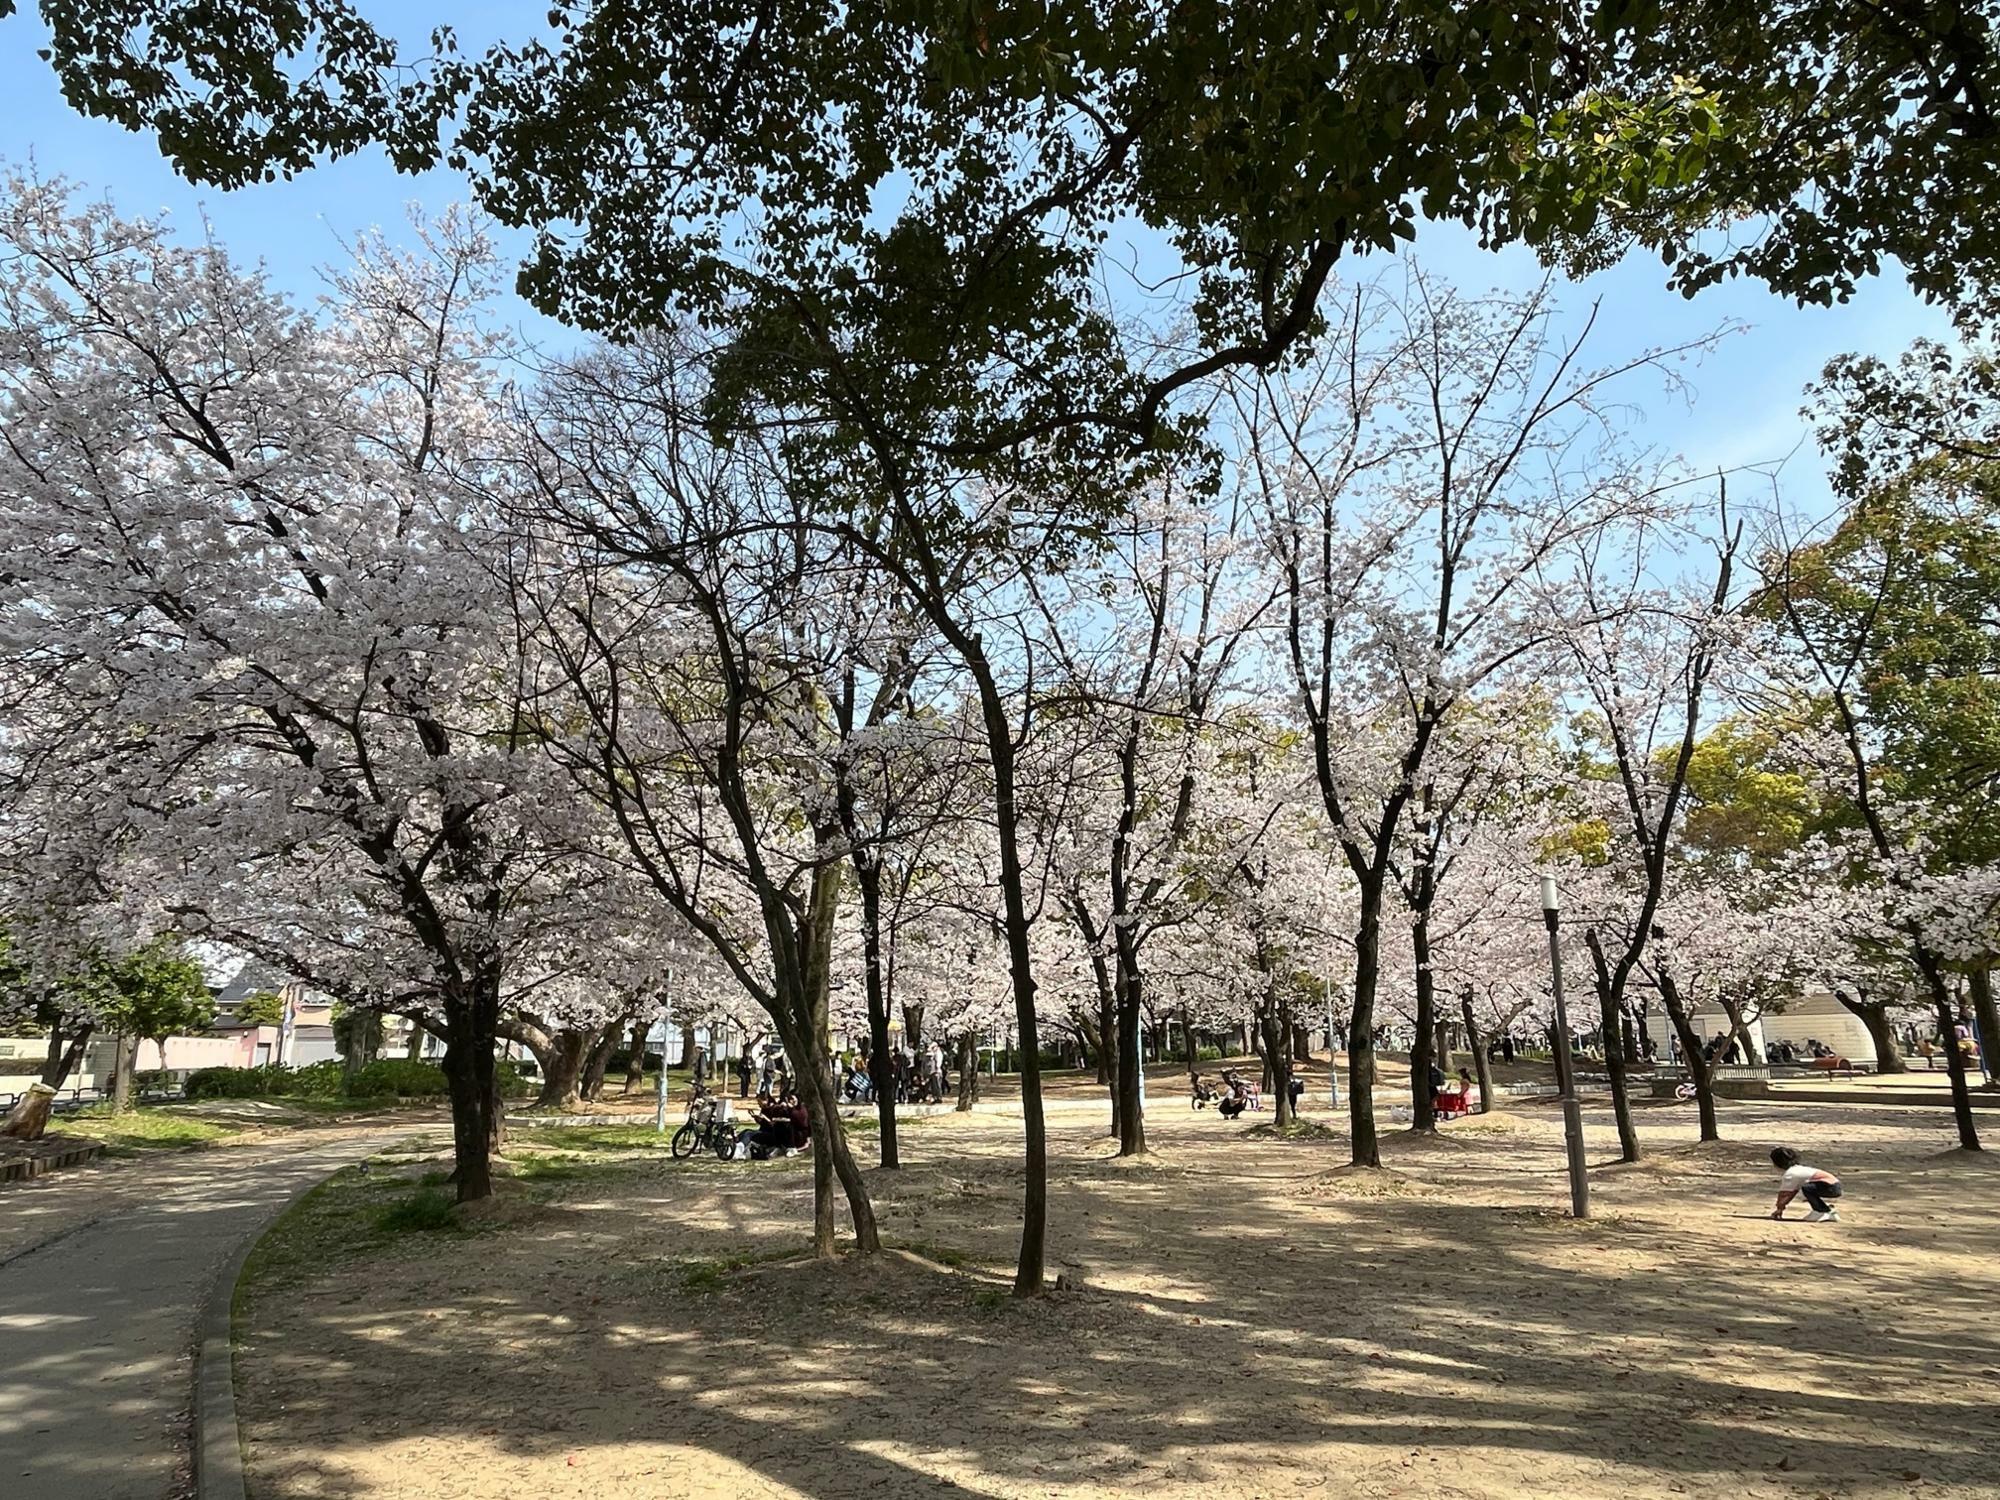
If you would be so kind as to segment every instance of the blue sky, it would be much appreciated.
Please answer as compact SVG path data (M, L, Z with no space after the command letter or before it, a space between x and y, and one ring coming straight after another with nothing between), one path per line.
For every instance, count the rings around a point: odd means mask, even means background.
M1877 279L1842 308L1801 310L1750 283L1725 284L1688 301L1666 290L1663 269L1655 258L1635 256L1564 291L1564 303L1578 314L1594 298L1603 302L1594 348L1604 362L1729 323L1746 326L1693 371L1694 402L1634 384L1630 396L1644 409L1636 434L1642 442L1679 453L1701 471L1786 460L1782 479L1790 502L1816 512L1828 505L1824 466L1799 415L1802 388L1832 356L1849 350L1892 355L1918 335L1949 336L1947 319L1912 296L1897 273ZM64 104L49 68L34 54L46 36L31 6L0 26L1 160L73 180L131 214L169 212L183 234L198 235L204 215L237 258L264 261L275 284L308 295L317 287L316 268L341 254L337 241L371 225L398 233L410 202L433 211L464 196L461 181L448 170L404 178L373 152L325 166L300 178L226 193L188 185L174 176L147 139L77 115ZM1532 287L1542 272L1525 251L1484 252L1457 226L1424 225L1416 251L1426 268L1469 290ZM543 4L499 3L372 7L377 16L420 17L417 36L437 21L453 24L467 49L500 35L518 38L546 24ZM507 314L535 343L561 345L573 337L517 301ZM1350 270L1363 274L1378 268L1364 261Z

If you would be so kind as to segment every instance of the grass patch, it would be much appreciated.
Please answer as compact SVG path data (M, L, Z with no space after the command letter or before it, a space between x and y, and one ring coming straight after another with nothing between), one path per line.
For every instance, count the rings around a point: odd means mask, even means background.
M722 1289L733 1275L753 1266L791 1259L801 1253L793 1247L743 1253L718 1259L701 1259L682 1262L677 1268L682 1290L691 1293L713 1292Z
M134 1109L122 1114L114 1113L109 1105L96 1105L54 1121L57 1129L104 1142L110 1155L133 1155L144 1151L196 1149L223 1141L238 1133L224 1125L149 1108Z
M961 1269L970 1264L970 1259L965 1253L953 1247L930 1241L894 1241L892 1248L903 1250L952 1269Z
M512 1133L512 1139L527 1145L575 1153L603 1153L633 1151L667 1151L673 1131L657 1132L650 1126L599 1126L553 1126L521 1128ZM678 1122L670 1119L670 1126L678 1129Z
M974 1307L984 1312L997 1312L1007 1304L1010 1294L1007 1290L996 1288L980 1289L973 1293L972 1300Z
M374 1227L379 1234L392 1236L412 1233L463 1232L465 1227L454 1213L456 1202L452 1194L435 1187L420 1187L416 1193L401 1199L376 1213L373 1220Z
M508 1175L515 1181L527 1183L567 1181L594 1174L604 1169L605 1164L574 1158L551 1155L533 1155L511 1158L511 1171Z
M1321 1122L1307 1118L1297 1118L1283 1126L1269 1122L1254 1126L1245 1132L1246 1136L1263 1139L1304 1140L1320 1141L1346 1138L1341 1132Z

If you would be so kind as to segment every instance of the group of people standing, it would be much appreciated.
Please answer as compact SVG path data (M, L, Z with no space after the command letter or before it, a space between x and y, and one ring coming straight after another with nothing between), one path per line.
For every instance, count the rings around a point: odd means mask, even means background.
M891 1048L888 1059L891 1090L896 1103L941 1103L950 1082L942 1046L934 1041L913 1051L898 1045ZM876 1083L866 1053L836 1054L833 1059L836 1093L853 1102L871 1102L876 1096Z
M735 1061L740 1098L749 1098L752 1082L756 1083L759 1097L782 1098L795 1092L794 1083L787 1063L782 1053L774 1048L762 1050L753 1047L744 1051Z
M942 1046L934 1042L913 1050L899 1046L892 1048L889 1057L891 1083L897 1103L942 1102L951 1083ZM749 1099L754 1085L759 1098L783 1099L797 1093L796 1081L781 1050L749 1048L734 1061L740 1099ZM835 1053L831 1060L836 1097L852 1102L871 1102L875 1096L875 1087L866 1053Z

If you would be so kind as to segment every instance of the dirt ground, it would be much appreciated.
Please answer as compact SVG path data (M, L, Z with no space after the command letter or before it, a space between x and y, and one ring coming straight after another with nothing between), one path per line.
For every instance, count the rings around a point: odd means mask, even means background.
M907 1126L904 1170L869 1177L887 1240L914 1253L826 1265L797 1259L810 1220L808 1163L674 1163L654 1154L544 1183L480 1233L317 1245L261 1274L239 1310L239 1379L253 1500L455 1500L459 1497L900 1496L1755 1496L2000 1495L1994 1395L2000 1364L2000 1165L1953 1151L1948 1115L1916 1108L1726 1103L1723 1145L1697 1147L1691 1106L1641 1105L1647 1162L1594 1168L1595 1219L1568 1220L1558 1113L1542 1103L1451 1124L1435 1142L1389 1132L1382 1174L1345 1171L1345 1132L1273 1139L1256 1114L1231 1125L1155 1085L1148 1159L1114 1160L1100 1096L1078 1092L1051 1104L1051 1296L1024 1304L1005 1295L1018 1232L1019 1120L995 1113L929 1118ZM1771 1222L1770 1144L1792 1142L1847 1183L1840 1225ZM1589 1109L1593 1161L1616 1154L1602 1102Z

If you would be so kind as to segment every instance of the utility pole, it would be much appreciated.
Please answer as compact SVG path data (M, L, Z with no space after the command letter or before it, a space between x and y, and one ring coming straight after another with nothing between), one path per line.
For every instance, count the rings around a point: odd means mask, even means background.
M666 1045L670 1030L672 969L666 972L666 988L663 994L661 1017L661 1063L658 1078L656 1102L656 1133L664 1133L666 1129L668 1097L668 1087Z

